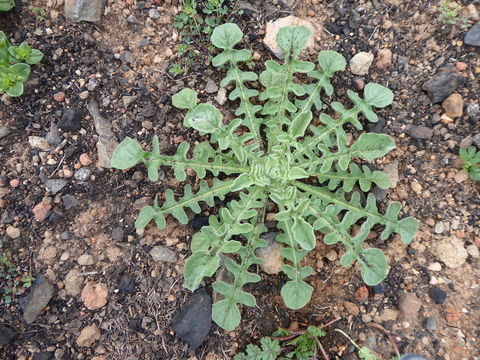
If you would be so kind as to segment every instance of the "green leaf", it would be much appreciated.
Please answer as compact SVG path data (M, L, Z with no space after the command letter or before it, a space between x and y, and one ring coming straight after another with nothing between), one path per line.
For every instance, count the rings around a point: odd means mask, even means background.
M133 167L139 163L143 161L145 153L138 142L132 138L126 137L117 147L114 152L112 157L111 164L112 168L123 169L129 169Z
M280 29L278 33L276 38L276 42L278 46L282 51L284 55L291 54L296 57L306 46L311 35L311 32L309 28L303 25L300 26L287 26Z
M374 83L368 83L365 87L364 92L365 100L369 105L374 106L378 108L383 108L389 105L393 102L394 95L392 91L384 86Z
M15 97L21 96L23 94L24 88L23 83L19 82L18 82L6 89L6 93L10 96Z
M214 275L220 265L220 259L218 255L214 256L209 255L208 252L202 251L196 251L188 258L185 264L184 269L184 274L185 284L189 290L193 291L197 289L204 277L210 277Z
M288 282L282 287L281 291L281 295L284 301L286 306L290 309L297 310L303 308L310 301L314 288L302 280L294 280Z
M172 102L174 106L180 109L187 109L189 110L194 108L197 104L197 93L193 90L186 88L175 94L172 98Z
M323 71L327 74L333 76L334 73L340 71L344 71L346 67L346 60L342 55L337 52L330 50L324 50L319 53L318 57L318 61Z
M316 240L313 228L310 224L301 217L294 219L294 224L292 228L294 235L295 239L300 246L304 249L309 251L315 248Z
M385 156L389 152L395 148L395 144L391 137L387 135L383 134L369 133L363 133L358 139L351 147L350 150L353 156L356 156L364 159L368 161L372 161L378 158Z
M359 349L358 354L359 358L365 360L377 360L377 357L373 354L369 348L364 346Z
M234 360L277 360L277 359L281 352L281 349L278 340L273 340L267 337L265 337L260 340L261 348L255 345L251 344L247 345L247 354L237 354L234 358Z
M185 125L189 126L199 131L201 135L209 133L213 133L219 130L222 124L222 116L219 110L210 104L200 104L193 109L188 112L185 118Z
M388 264L384 254L382 250L373 248L369 248L363 250L360 256L359 263L360 261L360 269L363 281L368 285L371 286L377 285L385 279L388 273Z
M239 27L235 24L231 23L228 23L221 25L214 29L212 33L211 40L212 44L221 49L232 49L237 43L241 41L243 34Z

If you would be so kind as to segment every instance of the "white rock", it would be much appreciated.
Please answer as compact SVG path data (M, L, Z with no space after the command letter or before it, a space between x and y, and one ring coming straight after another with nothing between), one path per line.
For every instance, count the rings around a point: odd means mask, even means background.
M263 41L266 47L279 59L283 59L283 55L281 49L277 47L276 41L276 37L279 31L282 27L291 26L303 25L308 27L312 34L307 43L307 48L313 48L315 35L316 30L314 26L310 21L302 19L298 17L292 16L287 16L289 17L280 18L274 21L268 21L266 28L266 33Z
M217 95L215 98L215 99L219 105L224 105L227 100L227 90L223 87L221 87L218 91Z
M8 226L6 229L6 233L9 237L13 239L18 239L16 238L20 237L20 229L17 228L12 226Z
M450 268L458 268L464 264L468 255L467 251L464 247L464 244L462 240L454 236L450 237L447 237L440 240L434 242L433 247L433 252L437 258L438 258L443 262Z
M442 267L440 263L436 262L432 263L428 266L428 268L431 272L432 271L441 271L442 269Z
M469 255L475 258L479 258L480 256L480 252L477 246L472 244L472 245L467 246L466 250Z
M84 255L79 256L77 260L78 264L82 266L94 265L94 260L92 255L86 254L82 254Z
M350 68L353 74L358 75L367 75L369 70L369 69L373 63L374 59L374 54L365 52L361 52L354 55L350 61Z
M47 140L45 138L37 136L29 136L28 139L29 143L32 148L38 148L44 151L47 151L51 149L51 147Z

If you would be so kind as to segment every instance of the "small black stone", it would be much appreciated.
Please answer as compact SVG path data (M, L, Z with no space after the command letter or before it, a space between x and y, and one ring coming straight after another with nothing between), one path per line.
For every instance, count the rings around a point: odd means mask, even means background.
M113 240L117 241L119 242L123 240L124 235L124 231L122 227L118 226L112 230L112 236Z
M189 222L189 225L193 227L195 230L199 230L200 229L204 226L208 225L208 217L206 216L197 216Z
M81 129L81 121L84 115L84 111L80 109L73 108L69 108L64 110L62 117L58 124L59 128L65 131L77 131Z
M463 76L457 73L449 71L445 71L437 74L431 79L424 83L422 89L426 91L428 95L434 104L443 101L459 87L463 86L466 80Z
M203 343L209 332L211 327L211 316L212 304L210 296L206 292L204 288L202 288L194 293L189 300L181 309L174 318L172 322L172 328L178 337L190 344L193 348L197 348Z
M248 36L250 41L253 42L254 42L258 39L258 35L254 33L250 33Z
M445 292L439 288L435 286L431 288L430 288L428 292L429 297L433 300L438 304L444 304L447 296Z
M381 283L372 287L372 292L375 296L375 294L379 295L380 294L384 294L388 289L388 288L385 284Z
M39 353L38 353L34 355L33 360L50 360L55 359L55 356L53 352L48 351L44 351Z
M337 35L341 34L342 30L341 29L337 24L332 22L329 22L325 24L324 27L328 32L332 34Z
M120 293L127 294L131 294L135 292L135 282L131 277L127 275L123 275L119 283L118 288Z
M410 255L414 255L416 253L415 249L411 248L412 247L407 247L407 253Z
M0 345L6 345L12 343L16 335L14 331L9 327L4 325L0 325Z

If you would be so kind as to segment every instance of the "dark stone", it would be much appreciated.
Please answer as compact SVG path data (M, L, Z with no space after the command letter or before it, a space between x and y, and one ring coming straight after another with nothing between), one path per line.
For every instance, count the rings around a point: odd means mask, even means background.
M342 31L342 30L336 23L332 22L329 22L325 24L324 27L326 30L328 32L335 35L340 35Z
M366 130L369 132L379 133L383 133L383 131L386 125L386 121L385 118L381 117L380 116L378 121L374 123L370 122L368 122L366 126Z
M464 40L465 45L470 45L480 47L480 24L475 24L477 25L472 26L466 34Z
M428 292L429 297L438 304L444 304L447 296L445 292L438 287L434 286L435 287L430 288Z
M157 107L152 103L147 103L144 107L141 112L141 115L146 118L149 118L154 116L157 110Z
M352 29L356 29L359 27L361 19L360 15L357 11L353 10L352 10L350 14L348 26Z
M135 292L135 281L128 275L123 275L121 279L120 280L118 287L120 293L125 294L131 294Z
M59 122L58 127L65 131L77 131L81 129L81 121L84 115L84 111L80 109L73 108L65 109Z
M5 345L12 343L14 339L16 336L15 332L9 327L4 325L0 325L0 346Z
M37 317L46 306L52 297L54 292L54 288L52 284L41 274L35 281L24 303L23 310L23 317L25 321L29 324L33 323Z
M428 317L425 321L425 327L430 331L435 331L437 327L436 320L434 317Z
M200 229L204 226L208 225L208 221L209 217L207 216L197 216L189 222L189 225L193 227L195 230L199 230Z
M172 322L172 328L178 337L185 341L195 348L199 347L204 341L208 334L211 326L211 314L212 304L210 296L206 292L204 288L197 291L191 296L189 300L181 309L174 318Z
M372 293L375 294L379 295L380 294L384 294L388 289L388 288L385 284L381 283L374 286L372 286Z
M254 33L250 33L248 36L250 41L253 42L254 42L258 39L258 35Z
M433 129L423 126L418 126L414 125L407 128L406 133L411 137L417 139L424 139L428 140L432 138L433 134Z
M454 92L458 87L463 86L466 80L462 75L452 72L448 71L444 71L436 74L433 78L428 81L424 83L422 89L426 91L431 100L434 104L441 102Z
M112 239L116 241L121 242L123 239L124 235L124 231L122 227L118 226L112 230Z
M44 351L39 353L38 353L34 355L33 360L50 360L55 359L55 356L53 352L48 351Z
M149 45L150 44L150 40L147 38L143 38L138 42L138 46L140 47L144 47Z

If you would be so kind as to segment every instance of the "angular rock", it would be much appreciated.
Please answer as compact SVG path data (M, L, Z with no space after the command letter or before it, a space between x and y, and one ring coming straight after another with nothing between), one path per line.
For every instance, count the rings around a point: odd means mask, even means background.
M462 75L452 72L448 71L444 71L436 74L431 80L426 81L423 85L422 89L426 91L431 100L434 104L443 101L459 87L463 86L466 80Z
M123 275L121 279L120 280L118 287L120 293L127 294L131 294L135 292L135 281L131 277L127 275Z
M432 250L434 254L437 258L443 262L450 268L458 268L462 266L465 262L468 256L467 250L464 248L464 244L462 240L454 236L450 237L444 238L442 240L434 241Z
M49 215L52 205L48 203L42 202L41 202L34 207L32 211L34 215L36 220L40 222L45 220Z
M25 321L29 324L33 323L37 317L41 312L47 305L52 297L54 292L54 287L43 275L39 275L35 281L25 301L23 308L23 317Z
M76 21L81 21L96 22L100 20L105 10L106 0L65 0L64 10L65 16L71 20Z
M476 46L476 47L480 47L480 24L475 24L477 25L472 26L466 34L464 39L464 43L467 45Z
M21 233L19 228L12 226L8 226L6 229L6 234L12 239L16 239L20 237Z
M105 168L111 168L111 159L115 148L119 145L112 130L110 122L100 114L99 108L97 102L92 99L87 106L88 110L93 118L94 123L97 133L99 136L97 143L98 159L97 166Z
M431 299L436 303L441 305L445 303L446 299L447 296L445 292L439 288L435 286L428 290L428 294Z
M4 325L0 325L0 346L6 345L12 343L16 336L16 334L14 330L13 330L9 327Z
M95 310L101 308L107 304L108 294L108 289L106 284L102 283L94 284L96 283L89 281L85 286L82 291L81 295L81 299L86 307L90 310Z
M480 104L476 103L472 103L468 105L466 111L467 116L472 117L474 117L480 115Z
M62 196L62 200L65 207L68 210L78 205L78 202L74 196L69 194L67 194Z
M53 352L49 351L43 351L34 355L33 360L51 360L55 359L55 356Z
M67 182L66 180L62 179L49 179L45 181L45 185L48 190L54 195L58 193L60 191L66 186Z
M414 319L417 315L420 309L422 304L421 300L417 297L415 293L406 293L401 296L399 300L399 307L401 316L406 319Z
M95 324L86 327L82 329L82 330L76 341L78 346L83 347L88 347L92 345L101 337L100 331L96 325Z
M75 180L82 182L83 182L87 181L90 177L91 173L91 170L87 167L83 167L81 168L75 172L74 176Z
M311 31L312 35L308 41L306 48L314 48L315 29L314 25L309 21L293 16L287 16L289 17L280 18L274 21L268 21L266 28L266 33L263 41L266 47L279 59L283 59L283 55L281 49L277 47L276 41L276 37L281 27L303 25L308 27Z
M370 68L374 60L374 55L371 53L363 52L359 52L351 58L349 65L351 70L354 75L367 75Z
M219 89L215 82L213 80L209 79L206 85L205 90L208 94L212 94L217 92Z
M428 127L416 125L412 125L407 128L406 133L408 135L413 138L417 139L421 139L428 140L432 138L433 134L433 129L432 129Z
M173 319L172 324L172 328L178 337L190 344L193 348L197 348L202 344L209 332L211 325L211 314L212 304L210 296L206 292L204 288L202 288L194 293Z
M58 127L63 130L69 132L73 131L77 131L81 129L81 121L84 115L84 111L80 109L72 108L68 108L63 111L62 116L59 122Z
M392 64L393 55L391 50L387 49L382 49L378 51L377 56L376 63L376 67L380 69L385 69L391 66Z
M94 259L92 255L87 254L83 254L78 257L77 261L79 265L84 266L93 265L94 263Z
M73 297L78 296L81 292L83 283L83 279L82 277L78 275L79 271L75 269L73 269L69 271L69 272L66 276L64 281L65 289L68 294Z
M58 127L53 121L50 126L50 130L49 131L46 135L45 138L48 142L50 145L55 146L59 145L61 143L62 139L62 138L58 129Z
M32 148L37 148L44 151L48 151L51 150L51 146L47 140L45 138L37 136L29 136L28 139L29 143Z
M173 263L177 261L177 257L176 253L172 250L168 248L160 246L155 246L155 247L151 249L150 254L155 262L164 262Z
M464 101L461 95L457 93L454 93L449 96L443 101L442 106L445 111L446 115L453 119L459 117L463 115L463 111Z
M259 265L261 269L268 274L278 274L284 264L284 258L280 253L283 245L275 241L276 234L271 232L261 237L268 241L268 246L261 248L257 248L256 253L257 256L265 262Z
M392 189L396 187L398 183L399 179L398 166L398 161L395 160L388 164L384 166L382 170L386 173L391 183L391 187Z

